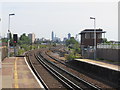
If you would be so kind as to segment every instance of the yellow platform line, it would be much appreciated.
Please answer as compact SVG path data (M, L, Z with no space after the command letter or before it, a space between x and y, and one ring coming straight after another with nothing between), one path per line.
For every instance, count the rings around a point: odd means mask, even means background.
M14 80L15 80L14 84L15 88L19 88L18 83L18 79L17 66L17 62L18 58L16 56L15 60L14 69Z

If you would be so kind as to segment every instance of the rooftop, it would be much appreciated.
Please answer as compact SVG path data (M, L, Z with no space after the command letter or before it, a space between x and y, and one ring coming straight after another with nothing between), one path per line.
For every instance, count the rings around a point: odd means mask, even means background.
M89 32L93 33L94 31L94 29L86 29L80 32L82 33L79 34L87 33L91 33ZM101 29L96 29L95 31L99 33L107 33Z

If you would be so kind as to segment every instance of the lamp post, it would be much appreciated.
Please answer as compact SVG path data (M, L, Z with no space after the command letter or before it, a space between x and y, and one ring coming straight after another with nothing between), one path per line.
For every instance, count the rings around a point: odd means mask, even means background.
M10 52L9 50L10 48L9 49L10 37L10 32L11 34L10 29L10 16L16 15L13 13L13 14L9 14L8 25L8 58L10 56Z
M92 17L89 18L94 20L94 60L96 60L96 19Z

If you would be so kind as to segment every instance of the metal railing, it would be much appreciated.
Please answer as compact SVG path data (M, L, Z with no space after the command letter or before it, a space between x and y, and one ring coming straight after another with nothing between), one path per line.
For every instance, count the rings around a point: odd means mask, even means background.
M120 49L120 44L99 44L98 43L97 48L101 48L114 49Z

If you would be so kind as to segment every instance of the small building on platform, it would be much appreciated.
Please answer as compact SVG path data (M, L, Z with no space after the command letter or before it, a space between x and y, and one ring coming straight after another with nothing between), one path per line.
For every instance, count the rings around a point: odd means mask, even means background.
M102 43L103 42L102 35L103 33L107 33L101 29L94 29L96 30L92 29L86 29L82 31L81 30L80 36L81 34L81 46L82 56L85 58L89 58L93 59L94 48L95 44L94 46L95 43L94 42L96 39L96 46L98 43ZM95 35L94 34L96 33L96 37L94 37Z

